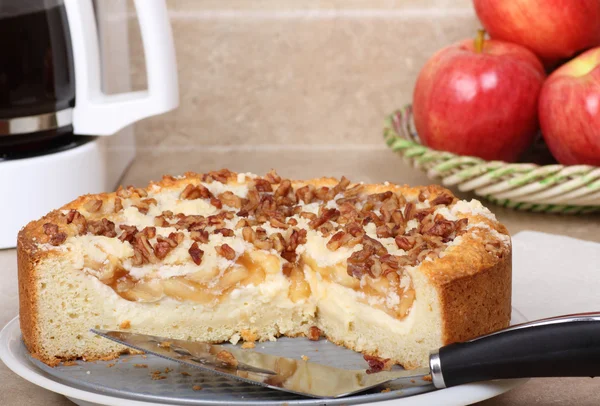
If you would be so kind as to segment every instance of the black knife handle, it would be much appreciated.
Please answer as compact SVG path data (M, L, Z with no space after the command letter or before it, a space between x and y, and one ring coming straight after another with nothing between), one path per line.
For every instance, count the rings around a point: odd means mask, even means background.
M600 318L597 313L595 317L589 317L549 319L551 323L540 321L534 322L511 328L467 342L452 344L441 348L438 354L432 354L431 359L432 377L436 387L449 387L467 383L496 379L504 379L534 377L592 377L600 375Z

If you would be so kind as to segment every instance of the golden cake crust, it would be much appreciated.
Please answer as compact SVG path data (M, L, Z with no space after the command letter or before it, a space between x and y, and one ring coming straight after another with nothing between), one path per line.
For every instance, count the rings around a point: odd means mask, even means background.
M511 313L511 244L498 244L496 240L490 248L488 237L478 229L472 228L462 236L461 243L446 250L445 255L432 261L424 261L421 265L421 271L439 294L443 324L443 344L470 339L508 326ZM100 200L107 206L113 205L117 196L114 192L82 196L38 220L31 222L19 232L17 248L20 312L20 323L23 339L32 356L49 365L56 365L63 360L46 353L39 343L40 329L38 321L38 297L36 267L43 259L61 253L57 251L39 249L39 244L47 244L50 238L44 230L44 223L58 223L63 212L71 209L80 210L91 200ZM418 196L423 190L433 199L441 194L454 195L446 189L438 186L412 187L389 184L363 185L369 193L390 191L408 196ZM181 188L184 184L199 183L204 176L190 172L181 177L164 176L158 183L151 182L144 190L148 192L157 185L164 190ZM506 228L494 219L475 213L461 213L462 216L479 223L503 236L509 236ZM316 187L337 185L338 180L333 178L322 178L304 181L291 181L294 187L311 184ZM119 351L101 356L101 359L117 358ZM91 360L100 358L92 354L84 354L82 359ZM59 230L69 234L73 231L60 226ZM365 352L378 357L377 351ZM407 368L413 368L418 365L403 365ZM233 177L227 181L237 183Z

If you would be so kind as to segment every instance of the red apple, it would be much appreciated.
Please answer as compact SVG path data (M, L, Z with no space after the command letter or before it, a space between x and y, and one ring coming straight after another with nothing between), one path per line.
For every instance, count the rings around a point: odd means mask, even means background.
M440 50L430 58L420 72L413 95L413 109L416 128L424 144L435 149L448 151L463 155L477 156L489 160L501 160L512 162L530 145L538 129L537 112L538 97L545 75L542 64L534 54L522 46L502 41L484 40L481 32L478 41L466 40Z
M600 166L600 46L584 53L557 69L549 76L542 89L539 102L539 117L543 135L549 148L553 155L560 163L568 165L577 164L586 164Z
M581 51L600 45L600 0L474 0L474 4L477 15L491 38L512 42L525 46L538 55L548 67L555 65L558 60L569 58Z

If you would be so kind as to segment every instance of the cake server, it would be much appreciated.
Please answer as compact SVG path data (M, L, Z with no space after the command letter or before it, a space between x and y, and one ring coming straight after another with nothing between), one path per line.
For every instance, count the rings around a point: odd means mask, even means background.
M369 373L365 370L348 370L291 358L276 356L238 348L120 331L90 330L96 334L134 349L235 379L279 390L317 398L337 398L361 392L392 380L409 386L433 384L438 389L474 382L501 379L540 377L591 377L600 375L600 313L586 313L539 320L517 325L468 341L444 346L430 355L429 367L412 370L394 370Z

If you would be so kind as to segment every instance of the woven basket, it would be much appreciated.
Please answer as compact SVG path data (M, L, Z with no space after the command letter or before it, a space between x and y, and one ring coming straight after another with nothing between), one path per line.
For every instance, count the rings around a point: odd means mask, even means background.
M422 145L414 128L412 117L412 109L409 105L387 117L384 130L384 137L388 146L415 167L424 171L431 179L440 180L443 185L464 192L471 192L484 199L503 206L521 210L573 214L600 211L600 167L581 165L566 166L557 164L541 165L530 163L508 163L500 161L487 161L476 157L462 156L447 152L434 150Z

